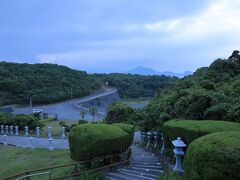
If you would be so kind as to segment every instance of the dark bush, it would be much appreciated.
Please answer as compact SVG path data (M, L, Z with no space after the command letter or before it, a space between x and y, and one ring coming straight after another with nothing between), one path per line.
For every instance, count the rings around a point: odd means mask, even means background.
M186 144L188 145L193 141L198 138L205 135L216 132L231 131L240 131L240 123L229 122L225 121L205 120L198 121L194 120L172 120L167 122L163 125L163 127L164 141L166 149L170 150L171 146L171 141L177 138L177 137L181 137Z
M110 124L115 123L127 122L131 121L132 116L134 113L134 109L124 104L118 103L119 104L115 104L111 106L108 110L106 117L106 122Z
M28 126L29 128L29 130L34 130L37 126L41 127L45 126L43 124L38 121L40 120L31 115L27 115L21 114L15 116L15 117L5 113L0 113L0 125L17 126L19 126L19 129L22 130L23 130L25 126Z
M18 114L20 115L16 115L14 120L14 124L12 125L16 126L14 125L18 125L21 130L23 130L25 126L28 126L29 130L35 130L37 126L38 127L42 127L44 126L43 124L39 122L39 119L33 116L29 115L28 115Z
M185 178L183 179L190 180L234 180L239 179L240 175L240 132L221 132L219 133L215 133L201 137L191 143L187 150L187 152L184 160L185 174Z
M106 155L111 154L119 153L125 150L131 145L130 141L131 137L128 133L118 127L106 124L81 124L83 125L78 125L74 127L71 131L69 135L69 143L71 158L77 161L86 160Z

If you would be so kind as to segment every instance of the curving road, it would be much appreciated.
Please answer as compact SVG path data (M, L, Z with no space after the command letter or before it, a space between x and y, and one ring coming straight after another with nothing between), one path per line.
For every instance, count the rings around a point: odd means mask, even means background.
M113 95L118 97L119 98L117 90L113 88L103 88L99 90L94 92L90 95L85 97L71 100L53 104L48 105L36 106L32 107L35 109L39 109L44 110L42 111L49 114L49 115L54 117L55 113L57 113L59 119L62 120L79 120L80 118L80 114L78 114L82 111L86 111L85 119L90 121L92 120L92 116L89 112L89 108L81 105L83 104L81 103L87 103L97 98L101 98L103 102L105 98L111 98ZM30 114L32 109L28 106L24 106L20 107L21 106L17 106L13 107L16 114ZM101 119L105 116L106 112L106 108L104 107L97 107L98 111L95 117L96 121Z

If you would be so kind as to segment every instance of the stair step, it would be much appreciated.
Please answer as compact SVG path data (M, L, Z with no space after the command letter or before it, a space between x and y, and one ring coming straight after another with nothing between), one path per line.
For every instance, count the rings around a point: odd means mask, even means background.
M112 172L107 174L111 175L108 177L113 178L114 178L118 180L140 180L140 179L141 178L137 178L133 176L129 176L129 175L118 172ZM145 180L146 179L141 179L141 180Z
M121 174L127 175L129 179L132 178L136 178L140 180L140 179L145 180L156 180L156 178L148 177L140 175L137 175L134 173L123 171L118 170L117 172Z
M119 167L120 168L113 172L108 172L105 177L106 177L106 180L153 180L157 179L157 176L163 172L159 157L156 156L150 152L135 146L132 146L132 152L129 166Z
M136 167L148 169L150 168L151 169L161 170L163 168L161 166L157 166L145 165L132 165L129 167Z
M156 175L155 174L151 174L148 172L143 172L131 169L121 169L118 171L123 171L138 175L151 178L156 178Z

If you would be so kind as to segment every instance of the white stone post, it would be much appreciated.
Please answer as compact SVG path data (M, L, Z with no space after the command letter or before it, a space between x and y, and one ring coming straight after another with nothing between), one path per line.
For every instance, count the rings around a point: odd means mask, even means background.
M7 146L7 136L6 135L2 135L2 138L4 146Z
M34 138L32 137L30 137L29 141L30 139L30 148L33 149L34 149Z
M14 135L13 130L13 126L10 126L10 135Z
M161 150L161 154L164 155L165 146L164 142L163 133L161 135L162 145Z
M15 126L15 135L18 136L19 136L19 127L17 126Z
M4 134L4 125L1 125L1 134Z
M25 131L25 136L29 136L28 130L28 126L26 126L24 127Z
M53 147L53 138L49 138L48 141L49 139L49 148L48 148L51 152L54 148Z
M36 127L36 137L40 137L40 127Z
M152 133L149 131L147 134L148 143L147 144L147 148L149 148L152 136Z
M52 138L52 127L48 127L48 137L49 139Z
M182 141L180 137L179 136L176 140L172 141L172 143L175 148L173 150L176 160L175 165L173 169L173 171L181 172L183 171L182 162L182 157L183 157L185 153L184 154L183 148L186 147L186 144Z
M159 134L156 130L154 133L154 137L155 141L154 148L156 148L158 143L159 135Z
M65 138L66 137L65 132L65 127L63 125L61 128L61 138Z
M9 133L8 129L9 127L7 124L5 127L5 134L8 135Z

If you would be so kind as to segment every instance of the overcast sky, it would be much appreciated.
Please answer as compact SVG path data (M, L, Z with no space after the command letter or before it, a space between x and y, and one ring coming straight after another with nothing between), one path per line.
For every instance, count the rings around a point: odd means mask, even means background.
M240 0L0 0L0 61L26 62L29 63L55 63L65 65L75 69L85 70L89 72L123 72L138 66L144 66L153 68L158 71L167 71L182 72L186 70L194 71L197 67L207 66L215 59L220 57L225 58L229 56L234 49L240 49Z

